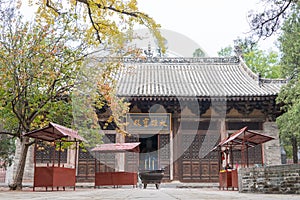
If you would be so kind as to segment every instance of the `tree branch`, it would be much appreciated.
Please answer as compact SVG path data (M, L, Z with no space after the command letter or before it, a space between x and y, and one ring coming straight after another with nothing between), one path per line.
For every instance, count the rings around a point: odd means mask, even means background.
M50 0L47 0L46 2L46 6L50 8L54 11L59 15L61 14L58 9L54 7L50 4Z
M88 14L93 27L96 32L97 39L101 44L102 42L98 28L97 28L95 23L93 19L91 10L88 4L87 3Z
M36 139L30 142L25 144L26 146L30 146L34 144Z
M22 116L22 113L19 113L16 108L17 105L20 100L20 98L17 98L20 96L20 92L17 96L16 94L16 97L10 102L12 106L12 109L19 121L20 125L22 125L26 130L26 125L25 125L23 120L21 119L25 116ZM22 89L22 93L25 89L25 87L23 91Z
M67 91L71 90L69 89L75 86L73 84L63 87L61 87L55 94L51 95L45 100L40 102L38 108L31 113L28 118L28 121L32 122L34 118L38 115L43 107L49 102L57 98L66 91ZM56 79L50 87L49 90L49 94L52 93L55 87L55 83L58 81Z
M264 37L262 36L269 37L273 34L273 33L277 31L279 23L280 23L280 17L284 17L283 16L290 6L294 1L295 0L286 0L277 10L271 9L259 14L250 14L250 17L252 17L251 24L252 27L251 30L257 33L259 38ZM266 14L267 16L266 20L265 18Z
M274 21L275 19L275 22L272 27L272 33L275 29L276 31L276 27L279 21L279 19L284 13L290 5L292 1L293 0L288 0L288 2L285 6L281 7L280 11L277 14L263 22L262 25L263 26L264 26L270 22Z
M140 18L144 17L149 18L148 15L145 14L141 12L130 12L123 9L118 9L114 7L112 6L114 5L105 6L104 4L93 2L91 2L87 0L76 0L76 5L78 2L86 5L88 11L88 15L93 27L96 32L96 36L98 41L101 43L102 43L101 37L100 34L100 28L94 20L93 18L93 14L91 8L91 3L95 5L100 9L106 10L110 10L114 12L126 15L133 17ZM60 9L58 9L51 5L51 0L47 0L46 2L46 6L50 8L56 12L56 13L61 14L59 10ZM146 24L145 22L144 24Z
M10 132L0 131L0 135L9 135L13 137L17 137L16 136L15 134Z
M111 6L105 7L107 6L103 6L99 4L96 4L98 8L106 10L107 9L111 10L118 13L127 15L135 17L139 17L139 12L130 12L123 10L119 10Z

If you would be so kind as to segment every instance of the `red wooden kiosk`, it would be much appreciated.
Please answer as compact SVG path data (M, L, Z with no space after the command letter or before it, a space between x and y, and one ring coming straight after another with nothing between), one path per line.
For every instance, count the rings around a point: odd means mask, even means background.
M237 150L241 151L241 159L242 167L249 167L248 153L248 149L255 146L269 141L274 139L274 138L263 134L248 130L248 127L244 127L230 135L229 137L224 139L216 146L211 150L218 150L222 153L222 157L226 160L226 165L225 169L220 170L219 179L219 188L221 189L227 188L227 190L231 187L234 191L234 187L238 189L238 176L237 169L233 169L233 150ZM261 164L263 165L263 160L261 160ZM229 164L229 156L231 162Z
M34 163L34 177L33 190L34 192L36 187L45 187L47 192L49 186L53 189L55 186L58 190L62 186L64 191L66 187L73 187L75 191L76 174L77 150L78 142L85 140L82 137L78 135L77 131L65 127L54 123L50 122L48 126L44 128L32 131L24 135L28 137L35 138ZM59 162L55 163L55 150L54 153L52 163L47 163L47 165L37 166L36 160L37 142L42 141L52 142L55 147L57 142L59 142L58 161ZM75 151L75 161L74 166L70 167L66 167L60 163L60 159L61 145L62 142L74 142L76 150Z
M140 142L136 142L138 143L116 143L102 144L92 149L91 151L95 153L95 183L94 187L99 186L108 186L110 185L116 187L114 186L127 185L131 185L134 187L138 186L137 185L137 181L138 179L137 172L124 172L120 171L106 172L100 172L99 162L101 162L97 160L97 154L102 153L121 153L132 152L134 157L136 155L134 154L139 152L139 146ZM136 156L137 166L139 161L138 156Z

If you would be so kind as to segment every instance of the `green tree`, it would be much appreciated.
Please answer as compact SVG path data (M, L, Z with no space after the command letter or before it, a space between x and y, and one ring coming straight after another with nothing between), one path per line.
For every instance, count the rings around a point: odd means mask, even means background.
M294 163L298 163L298 150L300 138L300 125L299 121L300 115L300 82L299 78L300 62L300 2L292 8L292 13L288 19L284 23L282 29L282 33L280 37L279 36L280 49L282 53L281 63L282 67L282 72L286 77L290 77L290 82L285 86L282 89L278 96L277 101L278 103L283 104L282 109L284 112L281 116L277 118L277 122L280 129L280 137L283 143L286 148L286 150L290 149L289 146L292 146L292 154Z
M300 124L299 120L300 114L300 89L299 78L290 82L289 84L282 88L277 98L277 102L283 104L282 109L284 113L276 119L278 125L280 130L280 138L287 152L287 155L292 155L293 161L294 163L298 163L298 149L300 138ZM290 145L292 148L290 153Z
M235 56L234 55L233 47L232 46L228 46L223 48L218 52L218 56L223 57Z
M235 53L240 54L243 58L248 67L255 73L257 73L266 78L277 78L281 77L281 74L279 60L279 56L277 52L273 51L268 51L270 52L264 51L259 49L257 43L256 43L251 40L246 38L242 39L239 38L234 41L235 45L235 49L231 46L226 47L220 50L218 53L219 56L233 56L235 51L241 51L239 52L235 52Z
M67 14L72 14L72 19L82 23L86 26L85 40L88 44L98 46L96 45L101 44L101 48L109 49L109 52L104 55L121 56L127 56L130 54L137 57L140 52L136 47L131 46L127 46L132 39L137 37L133 33L133 28L141 26L143 27L147 27L154 36L162 54L166 52L165 40L159 32L160 25L155 22L154 19L145 13L139 11L137 0L130 0L126 1L120 0L68 0L64 1L58 0L46 0L48 1L31 0L29 4L38 6L36 21L43 20L50 24L58 16ZM120 66L120 62L118 61L115 63L106 63L103 66L99 61L96 65L101 69L101 74L100 79L97 79L98 90L100 102L95 104L98 106L103 106L103 102L107 103L112 114L112 116L109 120L117 123L119 127L123 126L120 118L125 109L127 104L121 100L116 96L115 88L116 84L114 80L116 70ZM120 127L120 133L126 133ZM110 84L102 84L106 82ZM108 92L105 90L109 88Z
M20 142L21 154L13 183L9 186L13 189L21 189L26 157L29 146L33 143L29 138L23 137L23 133L45 126L50 121L58 121L63 125L70 125L72 118L72 109L77 106L72 106L70 98L74 92L79 92L73 87L90 78L83 75L84 78L78 81L77 77L80 72L83 61L90 50L101 49L105 50L106 55L120 55L136 54L135 49L126 46L128 40L132 37L131 33L134 25L139 24L147 26L158 39L159 44L162 40L157 25L152 18L138 11L136 0L124 1L117 0L97 1L76 0L62 1L30 1L38 7L34 23L25 22L17 11L23 1L17 0L10 0L5 2L0 2L0 86L0 119L3 123L1 134L11 135ZM96 127L97 123L95 108L100 108L105 104L109 105L113 116L109 120L117 121L127 108L123 101L116 97L114 79L116 69L121 65L117 62L112 64L98 63L96 67L100 68L96 73L101 72L96 80L97 89L90 101L92 103L91 112L83 113L85 117L94 120L84 122L83 126ZM83 134L90 134L83 130ZM96 136L90 138L93 140Z
M204 51L200 48L197 48L193 53L193 57L205 57L206 55Z
M20 143L21 153L20 160L17 166L17 170L15 178L11 186L12 189L21 189L24 169L28 149L32 142L27 138L23 137L23 133L45 126L54 115L60 110L65 108L61 102L62 97L70 93L75 83L76 78L76 74L82 61L85 56L87 46L80 42L84 32L76 27L76 23L72 23L67 15L58 17L52 24L30 23L22 21L22 17L16 14L13 8L7 8L2 14L0 21L1 30L0 35L0 83L1 87L0 92L0 117L3 122L3 129L18 139ZM77 34L70 34L65 30L70 29L77 29ZM72 41L77 41L76 44Z
M1 134L0 137L0 168L5 168L5 169L9 166L10 166L13 160L13 155L15 151L15 148L14 141L12 138L12 136L10 136L7 134Z
M290 16L285 22L282 28L282 33L278 39L279 43L279 47L282 54L281 60L282 68L282 72L284 76L289 77L295 74L300 72L300 57L299 59L300 51L300 38L299 40L300 32L300 1L298 4L293 7L293 12Z
M250 39L244 38L246 39L239 39L235 40L235 46L241 48L243 58L252 71L259 74L263 77L268 78L277 78L281 77L279 60L279 56L277 52L273 51L269 51L269 52L261 50L258 48L258 44Z

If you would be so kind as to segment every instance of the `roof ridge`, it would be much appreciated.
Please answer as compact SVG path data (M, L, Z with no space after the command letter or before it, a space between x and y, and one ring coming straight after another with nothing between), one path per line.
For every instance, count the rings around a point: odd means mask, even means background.
M99 57L99 61L102 62L111 62L116 61L114 62L133 63L173 63L171 64L178 63L202 63L215 64L219 63L224 64L228 63L229 64L235 64L240 62L240 59L236 56L231 56L229 57Z
M262 78L259 80L263 83L272 84L284 84L288 83L289 80L288 79L280 78L275 79L269 78Z

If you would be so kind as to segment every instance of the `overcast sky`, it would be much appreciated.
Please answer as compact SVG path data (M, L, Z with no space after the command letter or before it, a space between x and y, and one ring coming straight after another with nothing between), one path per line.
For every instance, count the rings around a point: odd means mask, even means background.
M262 5L259 0L137 0L139 9L155 19L157 23L161 24L163 29L182 34L179 36L173 37L172 44L167 45L177 45L173 41L177 41L183 36L191 40L205 51L210 56L217 56L217 52L229 45L233 45L233 40L238 38L236 37L244 38L250 30L247 15L250 10L254 10L263 9ZM277 49L274 43L275 37L270 38L259 42L261 48L267 50L277 50ZM32 9L27 7L24 0L25 11L27 14L32 13ZM188 52L188 56L192 56L192 53ZM186 43L184 39L182 43Z
M207 52L209 56L217 56L217 52L222 48L233 44L233 40L239 37L244 38L246 33L251 29L248 23L247 15L250 10L257 10L262 7L259 0L138 0L138 4L140 9L155 19L157 23L161 24L163 29L174 31L184 35L194 41ZM267 50L272 49L276 50L274 43L274 37L260 42L261 48Z

